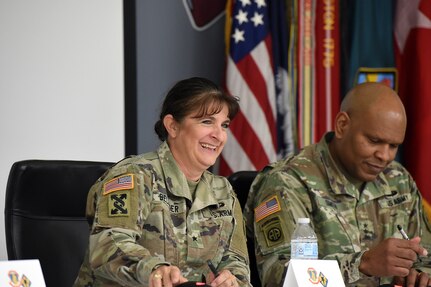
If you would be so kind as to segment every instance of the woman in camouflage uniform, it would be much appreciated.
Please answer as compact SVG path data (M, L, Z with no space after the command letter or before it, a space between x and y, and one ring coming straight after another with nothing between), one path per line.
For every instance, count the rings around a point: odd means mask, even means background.
M87 204L87 216L93 220L89 243L89 248L74 286L131 286L170 287L188 281L203 281L214 286L250 286L249 279L248 257L241 209L229 181L206 170L215 163L227 140L227 128L239 109L237 98L225 94L211 81L201 78L190 78L177 83L166 96L159 119L155 126L155 130L162 142L156 151L126 158L112 167L90 189ZM206 260L211 260L218 270L216 278L209 268Z

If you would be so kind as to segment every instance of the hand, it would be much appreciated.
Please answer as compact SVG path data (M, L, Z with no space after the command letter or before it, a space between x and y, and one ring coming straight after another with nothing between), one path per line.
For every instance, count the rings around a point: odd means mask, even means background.
M394 277L394 284L402 286L413 287L424 287L431 286L431 279L428 273L420 272L414 269L411 269L409 275L406 277Z
M187 279L182 276L181 272L178 267L174 266L168 266L164 265L159 267L151 273L149 281L149 286L152 287L171 287L188 281Z
M425 256L427 255L427 251L419 245L420 239L418 236L410 240L391 238L386 239L373 248L367 251L363 254L359 268L360 271L365 274L371 276L394 276L405 277L409 275L413 264L417 259L418 254Z
M236 278L230 271L226 270L222 270L216 278L214 278L214 274L212 273L209 274L207 280L209 285L213 287L238 287L239 285Z

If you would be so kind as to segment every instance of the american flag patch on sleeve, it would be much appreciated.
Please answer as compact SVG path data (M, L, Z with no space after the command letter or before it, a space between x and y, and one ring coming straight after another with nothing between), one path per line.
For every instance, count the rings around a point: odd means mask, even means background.
M107 182L104 184L103 195L109 194L109 193L120 190L126 190L133 189L134 185L133 176L133 174L127 174L112 179Z
M268 216L272 214L281 210L281 209L277 196L273 196L264 202L259 205L259 206L255 208L255 221L258 222Z

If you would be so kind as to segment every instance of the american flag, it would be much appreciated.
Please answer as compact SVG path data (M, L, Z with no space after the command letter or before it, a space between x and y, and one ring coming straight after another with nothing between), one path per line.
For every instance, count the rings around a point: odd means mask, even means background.
M291 106L289 83L287 72L287 25L284 14L285 9L283 0L266 1L261 0L228 1L226 13L226 32L227 56L225 86L229 93L240 98L240 111L230 127L228 140L222 154L219 173L223 175L228 175L239 170L259 170L269 163L293 151L292 115L289 110Z
M126 175L120 176L113 179L109 181L104 184L104 188L103 195L105 195L112 192L120 190L124 190L133 189L134 184L133 183L133 176L132 174L128 174Z
M258 222L268 216L276 212L281 210L277 197L278 196L274 196L262 203L257 207L255 209L255 221Z

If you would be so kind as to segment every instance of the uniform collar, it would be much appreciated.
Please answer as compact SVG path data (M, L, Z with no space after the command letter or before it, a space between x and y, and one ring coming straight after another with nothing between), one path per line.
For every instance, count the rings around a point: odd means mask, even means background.
M166 180L166 187L169 192L178 197L184 197L193 203L190 212L203 208L210 205L217 205L217 201L214 195L213 188L213 179L210 172L206 171L202 174L200 181L196 189L195 200L193 201L185 175L180 169L166 141L165 141L158 147L157 153L161 163L162 170Z

